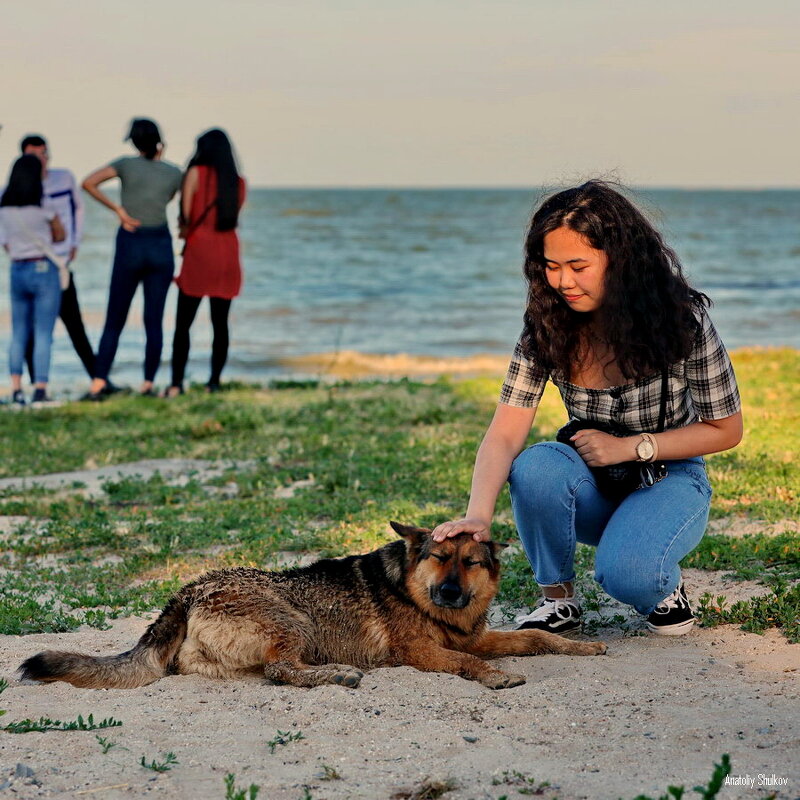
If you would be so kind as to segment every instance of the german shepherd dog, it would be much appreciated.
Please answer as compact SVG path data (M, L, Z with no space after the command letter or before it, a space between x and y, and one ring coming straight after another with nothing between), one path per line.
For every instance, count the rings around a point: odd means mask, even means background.
M574 642L553 634L535 630L503 632L487 629L487 609L497 590L500 568L497 553L505 544L477 542L468 534L434 543L429 530L390 523L401 538L365 555L322 560L305 567L272 572L251 568L235 568L212 571L180 589L132 649L119 655L98 657L68 652L44 651L26 660L20 667L21 680L48 682L63 681L85 688L129 688L143 686L169 674L199 674L214 678L230 678L260 672L271 682L307 688L329 683L357 688L365 670L406 664L422 671L446 672L475 680L494 690L524 684L523 675L506 674L482 659L502 656L543 654L596 655L607 652L602 642Z

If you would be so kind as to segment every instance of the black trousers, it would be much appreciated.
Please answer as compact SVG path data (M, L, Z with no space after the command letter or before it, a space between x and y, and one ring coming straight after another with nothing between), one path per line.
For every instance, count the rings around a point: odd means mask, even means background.
M172 242L168 227L166 225L153 228L140 228L132 233L120 228L117 233L114 261L112 270L105 324L98 348L94 377L107 380L116 354L120 337L137 287L141 283L143 287L145 340L144 381L153 381L160 364L163 340L162 321L164 308L174 269Z
M73 346L89 376L93 376L95 361L95 355L86 333L80 309L73 275L70 271L70 281L68 287L62 292L60 310L60 317L72 342ZM31 379L33 383L33 352L34 342L32 336L27 342L25 357Z
M181 387L183 383L186 365L190 348L190 331L202 298L190 296L179 290L172 356L172 376L171 385ZM210 313L213 332L211 362L211 373L208 384L218 384L227 358L229 343L228 319L231 303L230 299L209 297Z

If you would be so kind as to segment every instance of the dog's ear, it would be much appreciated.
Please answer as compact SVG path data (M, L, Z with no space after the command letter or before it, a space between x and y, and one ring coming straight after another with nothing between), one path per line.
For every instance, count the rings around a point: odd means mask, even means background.
M431 533L430 529L404 525L395 521L390 521L390 525L395 532L402 537L415 539L419 541L425 536Z
M494 559L497 560L500 552L504 549L509 546L508 543L499 542L495 541L490 541L486 543L490 548Z

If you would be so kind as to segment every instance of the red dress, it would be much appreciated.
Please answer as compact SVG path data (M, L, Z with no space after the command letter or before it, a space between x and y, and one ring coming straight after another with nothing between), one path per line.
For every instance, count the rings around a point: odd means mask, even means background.
M217 211L214 203L217 193L217 179L215 170L207 166L198 166L198 187L193 197L188 225L188 231L180 274L176 279L176 283L185 294L194 297L210 297L231 299L239 294L242 281L242 273L238 235L236 230L222 231L216 230ZM246 192L244 179L239 178L239 208L243 204Z

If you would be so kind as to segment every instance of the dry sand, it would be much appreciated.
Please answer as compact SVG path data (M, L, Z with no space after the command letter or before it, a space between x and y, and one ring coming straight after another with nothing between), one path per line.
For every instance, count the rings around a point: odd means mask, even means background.
M224 775L233 772L239 785L257 783L261 799L384 798L427 779L456 782L451 799L519 797L515 787L502 782L515 770L559 787L541 796L564 798L632 798L642 792L658 797L670 783L691 786L706 781L722 753L731 754L734 775L772 776L789 781L777 796L797 799L800 789L800 645L790 645L776 630L759 637L730 626L697 631L680 638L623 635L618 629L603 633L610 654L588 658L551 656L500 659L501 666L528 677L524 686L496 692L451 675L421 673L407 666L368 672L358 690L329 686L308 690L268 685L257 679L222 682L191 676L171 676L147 687L131 690L79 690L65 684L20 686L12 677L20 661L43 648L69 648L103 655L128 649L146 627L147 619L126 617L107 631L83 628L74 633L0 637L0 671L12 684L0 697L0 706L8 711L3 722L45 716L61 720L114 717L124 725L98 733L118 745L104 755L94 732L0 733L0 797L225 798ZM140 766L140 758L161 760L171 750L180 763L159 775ZM695 592L721 589L721 581L703 583L703 572L687 575ZM268 744L279 732L301 732L304 738L270 750ZM769 792L731 787L721 797L766 797ZM341 779L323 781L324 767L333 768ZM739 592L756 593L757 587L738 584Z
M671 783L691 787L707 781L722 753L730 753L734 776L751 776L755 788L726 787L721 798L800 797L800 645L791 645L774 629L762 637L731 626L697 630L680 638L643 636L640 622L601 634L609 646L608 656L588 658L553 656L500 659L500 666L527 677L526 685L497 692L457 677L402 668L381 669L367 674L358 690L329 686L308 690L268 685L257 679L220 682L194 676L173 676L135 690L79 690L65 684L34 686L17 684L13 673L22 660L44 648L74 649L102 655L129 649L149 622L143 618L124 618L106 632L85 627L68 634L0 636L0 675L11 683L0 699L7 712L1 723L44 716L61 720L114 717L124 725L96 733L117 745L104 755L94 732L0 733L0 798L225 798L224 775L234 773L237 786L260 785L260 800L342 799L387 800L393 796L434 797L411 792L429 782L451 782L454 787L442 796L450 800L516 798L548 781L539 796L550 798L633 798L641 793L659 798ZM686 577L692 595L725 593L730 601L765 592L763 585L734 582L717 573L688 570ZM162 761L172 751L179 762L160 775L141 766L140 759ZM281 731L304 736L270 751L269 743ZM773 787L759 785L759 776L787 782ZM521 785L514 770L536 781ZM326 780L325 767L340 777Z

